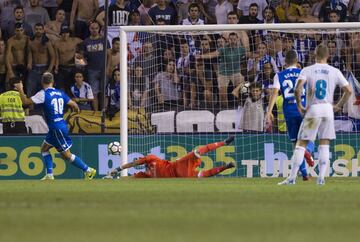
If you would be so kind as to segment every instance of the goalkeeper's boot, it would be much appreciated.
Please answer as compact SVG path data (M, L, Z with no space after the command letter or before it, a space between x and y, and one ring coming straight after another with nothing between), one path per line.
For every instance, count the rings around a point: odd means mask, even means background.
M235 167L235 163L233 162L229 162L231 163L226 164L225 168L226 166L226 169L229 169Z
M233 136L229 136L228 138L224 140L224 142L227 146L228 145L234 141L235 137Z
M86 180L91 180L95 177L96 173L96 170L90 167L89 167L87 171L85 173L84 171L85 179Z
M283 181L278 183L278 185L295 185L296 184L294 179L286 178L288 179L286 179Z
M318 177L317 180L317 185L325 185L325 179L323 178Z
M47 174L41 179L42 181L47 180L54 180L54 175L52 174Z

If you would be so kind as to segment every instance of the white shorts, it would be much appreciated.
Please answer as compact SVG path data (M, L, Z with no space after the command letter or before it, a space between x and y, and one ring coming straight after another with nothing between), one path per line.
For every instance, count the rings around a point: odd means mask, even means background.
M308 140L313 141L316 139L316 135L318 134L318 138L321 139L325 139L332 140L336 138L335 130L334 125L334 120L333 118L325 117L316 117L312 118L308 117L310 118L304 118L301 124L298 135L298 140Z

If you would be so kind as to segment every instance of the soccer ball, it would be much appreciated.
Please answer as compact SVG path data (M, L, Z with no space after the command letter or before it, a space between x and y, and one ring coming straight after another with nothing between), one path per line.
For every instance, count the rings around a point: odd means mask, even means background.
M121 150L122 148L119 142L115 141L116 142L111 142L108 146L108 153L114 155L119 155L121 154Z

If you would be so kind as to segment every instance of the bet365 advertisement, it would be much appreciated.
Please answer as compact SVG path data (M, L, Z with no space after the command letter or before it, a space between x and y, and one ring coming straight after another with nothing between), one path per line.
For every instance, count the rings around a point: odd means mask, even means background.
M290 171L290 160L292 153L292 146L286 135L250 134L236 134L234 143L230 145L221 147L202 156L202 166L198 169L209 169L230 162L236 162L236 168L230 169L221 173L220 177L270 177L287 176ZM44 136L33 136L9 137L1 136L0 141L0 179L39 179L46 173L40 150ZM228 135L216 134L203 134L193 135L138 135L129 137L129 161L139 158L151 153L165 159L173 161L191 151L198 146L224 140ZM108 155L107 148L108 143L119 140L119 136L87 136L72 136L73 144L71 151L83 159L88 165L97 169L98 173L97 177L102 177L106 172L120 164L120 156ZM358 176L360 168L360 137L355 134L338 134L336 141L332 142L330 150L331 163L328 168L328 176ZM83 178L83 173L62 158L53 148L51 152L54 164L54 174L57 179L78 179ZM315 177L317 173L317 165L308 168L309 173ZM139 170L134 168L128 171L129 175ZM313 154L317 160L317 148Z

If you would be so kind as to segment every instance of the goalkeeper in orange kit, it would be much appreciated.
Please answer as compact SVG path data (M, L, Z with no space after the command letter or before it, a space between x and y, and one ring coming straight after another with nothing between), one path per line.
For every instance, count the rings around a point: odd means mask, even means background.
M110 171L108 175L103 178L111 178L115 177L124 169L125 169L144 164L146 168L146 172L139 172L134 174L134 178L173 178L180 177L185 178L206 177L210 177L220 173L225 170L230 168L235 167L235 163L231 162L223 166L218 167L207 170L200 171L196 171L196 168L200 166L201 162L201 155L225 145L232 143L235 137L231 136L224 141L208 144L197 149L189 153L183 157L178 159L174 163L167 160L164 160L154 155L148 155L144 157L123 165Z

